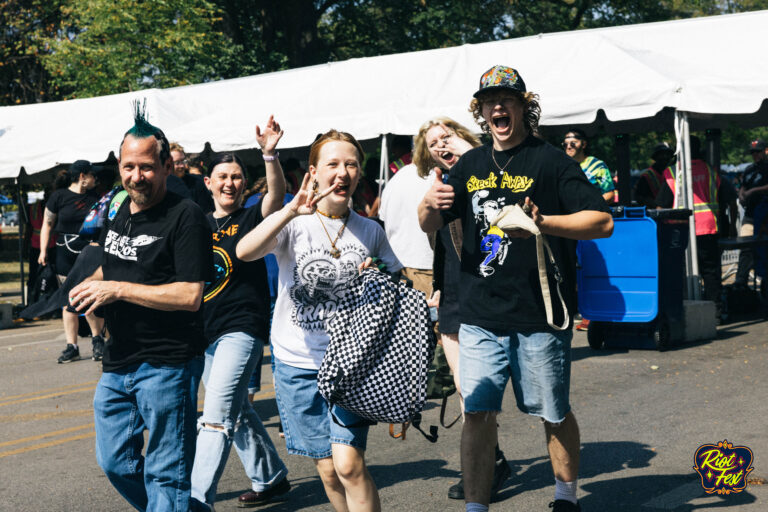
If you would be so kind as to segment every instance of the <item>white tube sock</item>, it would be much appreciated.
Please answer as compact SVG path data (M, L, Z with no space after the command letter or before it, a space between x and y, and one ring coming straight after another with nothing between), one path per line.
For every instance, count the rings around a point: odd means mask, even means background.
M555 478L555 495L554 500L560 500L558 499L569 501L574 504L577 504L577 481L569 482L563 482Z

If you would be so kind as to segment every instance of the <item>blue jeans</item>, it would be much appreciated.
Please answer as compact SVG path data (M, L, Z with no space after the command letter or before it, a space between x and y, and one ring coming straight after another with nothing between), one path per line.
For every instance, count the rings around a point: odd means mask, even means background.
M334 405L330 408L327 402L320 393L317 384L318 370L297 368L284 363L272 356L272 367L275 383L276 399L283 427L288 454L301 455L316 459L332 457L332 444L345 444L365 451L369 426L350 426L366 421L358 415ZM340 424L334 423L332 415Z
M461 324L459 335L460 362L459 366L460 380L465 412L500 411L506 383L511 379L518 407L522 412L543 418L549 423L561 423L570 409L569 399L572 331L542 332L491 331L477 326Z
M94 407L97 461L113 485L132 506L141 511L188 511L190 507L190 479L194 457L197 391L203 366L202 357L178 365L155 365L144 363L129 366L116 371L103 373L94 396ZM144 429L149 432L146 456L142 456Z
M222 336L207 348L205 355L205 367L203 376L206 392L203 414L198 423L199 431L192 475L192 495L194 500L211 505L215 502L217 484L225 467L233 440L238 454L255 491L264 491L281 481L287 474L287 469L280 458L259 417L247 397L249 379L262 352L263 341L243 332L233 332ZM225 430L212 429L206 425L221 425Z

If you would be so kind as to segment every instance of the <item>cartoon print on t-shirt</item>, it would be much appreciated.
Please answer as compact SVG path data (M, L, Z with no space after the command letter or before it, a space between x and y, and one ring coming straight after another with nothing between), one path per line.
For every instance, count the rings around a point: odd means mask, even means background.
M337 259L332 258L326 249L317 249L298 255L293 274L294 282L289 292L293 305L291 318L293 323L304 330L324 330L326 322L335 314L340 299L347 289L346 284L356 274L359 264L363 262L368 253L362 245L355 242L337 245L342 255Z
M498 265L503 265L507 255L510 240L498 227L491 225L489 219L495 218L500 210L505 206L507 200L503 197L488 199L489 194L488 190L478 190L472 196L471 202L476 223L483 226L480 230L481 239L480 244L480 251L487 255L478 267L478 271L483 278L491 275L496 271L491 265L495 260Z

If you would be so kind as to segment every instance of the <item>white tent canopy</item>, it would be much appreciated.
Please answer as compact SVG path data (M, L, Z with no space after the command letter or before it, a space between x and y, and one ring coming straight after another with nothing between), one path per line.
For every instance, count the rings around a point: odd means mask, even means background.
M746 125L768 124L768 76L760 66L768 11L552 34L441 49L352 60L242 78L161 90L154 89L103 97L0 108L0 178L17 178L22 166L29 175L81 158L100 162L116 147L131 123L131 100L146 98L151 122L162 128L171 140L180 142L190 152L200 152L208 141L215 151L255 148L254 127L273 113L286 131L281 146L287 148L310 145L317 134L333 127L350 132L360 139L371 139L387 133L412 134L429 118L445 114L474 127L467 105L483 71L498 63L517 68L530 90L540 95L543 126L602 125L612 133L672 128L674 110L688 112L692 125L718 126L731 119Z

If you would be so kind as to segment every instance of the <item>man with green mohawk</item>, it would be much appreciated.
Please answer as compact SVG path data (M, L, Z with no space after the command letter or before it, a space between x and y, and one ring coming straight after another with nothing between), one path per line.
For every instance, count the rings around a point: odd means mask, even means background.
M148 122L145 103L135 102L134 126L125 133L119 152L119 172L128 198L110 210L100 241L103 251L102 265L93 276L70 291L70 302L80 311L91 312L102 305L111 338L107 341L103 358L103 373L94 396L97 461L115 487L132 506L139 510L190 511L191 478L196 436L197 390L203 367L202 355L208 343L203 333L200 309L204 282L210 280L213 267L210 229L197 204L166 190L166 180L172 169L169 142L161 130ZM144 430L149 431L146 455L142 456Z

